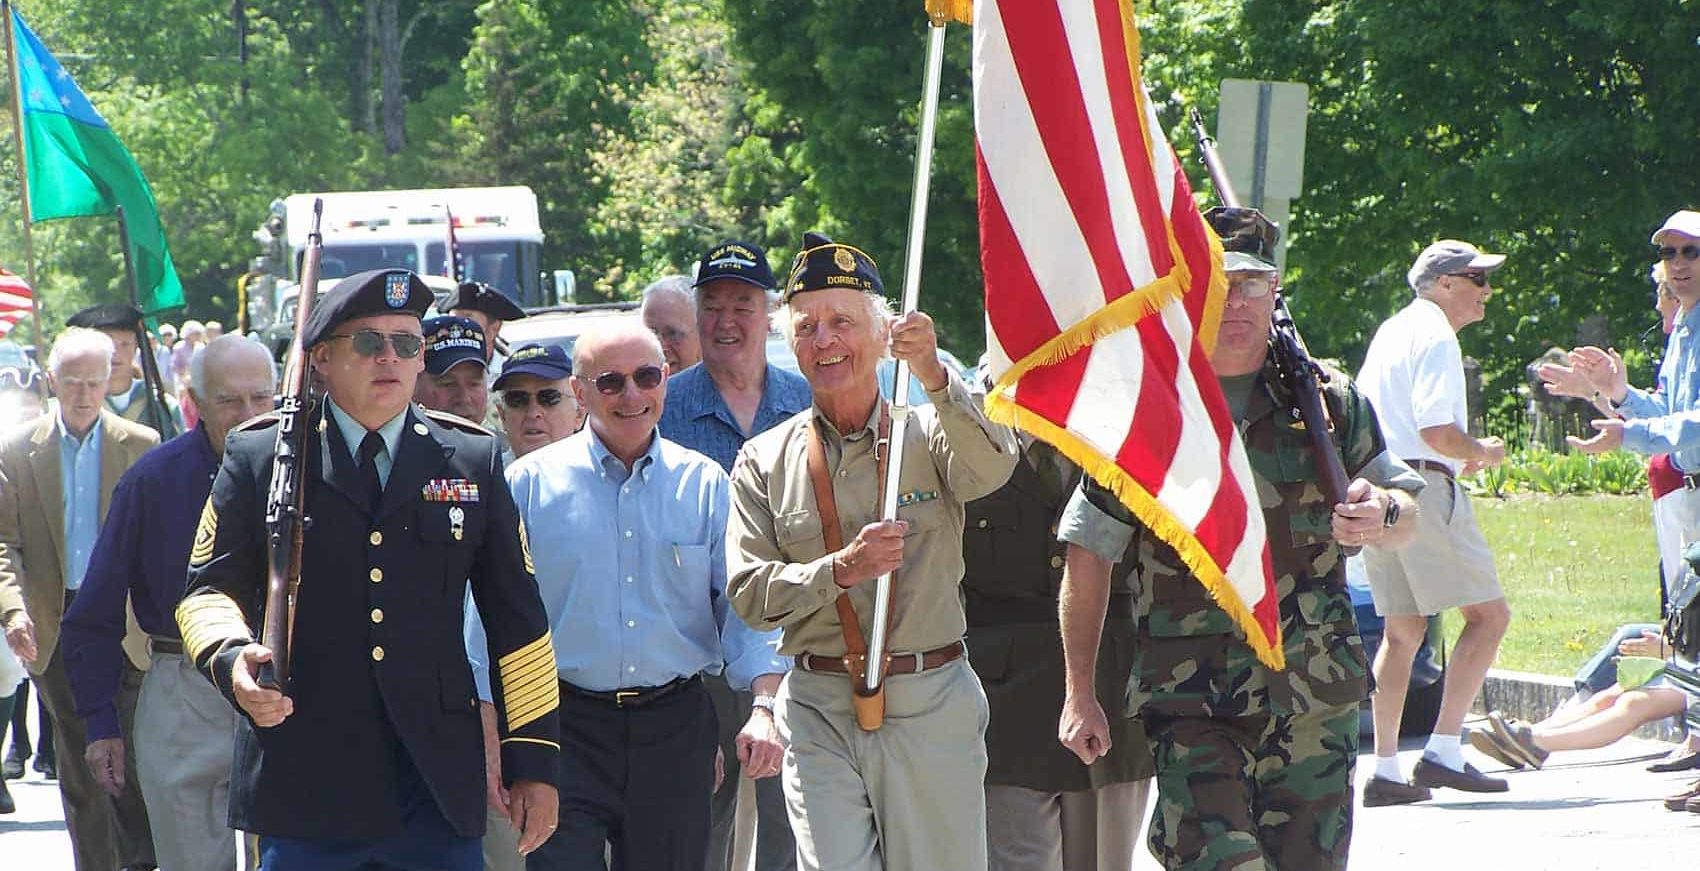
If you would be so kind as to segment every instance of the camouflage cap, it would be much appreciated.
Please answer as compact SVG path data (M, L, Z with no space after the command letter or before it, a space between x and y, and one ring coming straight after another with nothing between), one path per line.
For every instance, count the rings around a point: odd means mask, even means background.
M1206 220L1221 239L1225 252L1224 271L1276 272L1276 248L1280 229L1259 210L1239 207L1216 207L1203 214Z

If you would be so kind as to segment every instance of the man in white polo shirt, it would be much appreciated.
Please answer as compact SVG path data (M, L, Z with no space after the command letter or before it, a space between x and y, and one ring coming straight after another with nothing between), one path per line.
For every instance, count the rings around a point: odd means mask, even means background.
M1443 240L1428 246L1418 257L1406 276L1416 298L1378 328L1356 382L1378 413L1389 451L1423 474L1427 487L1419 494L1419 523L1415 539L1401 551L1365 547L1365 561L1376 609L1385 619L1384 637L1373 666L1377 689L1372 698L1375 732L1376 768L1363 793L1367 808L1425 800L1434 786L1481 792L1505 791L1506 781L1484 775L1463 759L1460 737L1463 718L1495 658L1510 617L1490 551L1476 523L1466 492L1455 477L1503 462L1506 450L1498 438L1476 439L1469 434L1464 374L1457 330L1483 319L1491 290L1488 276L1506 260L1461 241ZM1457 607L1466 624L1449 658L1441 707L1435 727L1408 783L1396 756L1401 717L1414 656L1424 637L1428 616Z

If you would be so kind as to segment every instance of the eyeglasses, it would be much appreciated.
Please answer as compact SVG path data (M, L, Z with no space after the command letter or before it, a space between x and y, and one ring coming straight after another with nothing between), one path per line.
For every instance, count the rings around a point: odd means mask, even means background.
M334 334L329 337L333 339L348 338L354 351L362 357L375 357L382 353L387 343L399 358L412 359L421 353L423 345L423 337L417 334L402 332L386 334L370 329L357 331L351 334Z
M1274 288L1274 281L1269 277L1256 276L1230 281L1230 289L1239 291L1244 298L1251 299L1257 299L1267 296Z
M599 393L606 395L618 395L624 391L628 376L626 373L608 371L597 375L593 382ZM662 368L654 365L646 365L638 368L629 376L640 390L650 390L658 387L664 378Z
M510 390L502 391L502 401L510 409L519 410L528 408L531 404L534 396L537 404L545 408L551 408L560 404L564 397L563 391L555 388L545 388L534 392L523 390ZM623 389L623 375L621 385Z
M1482 272L1449 273L1453 277L1465 278L1470 281L1479 288L1483 288L1487 287L1489 280L1487 274Z
M1664 246L1657 249L1660 261L1673 261L1679 253L1685 261L1694 261L1700 258L1700 246L1690 244L1680 247Z

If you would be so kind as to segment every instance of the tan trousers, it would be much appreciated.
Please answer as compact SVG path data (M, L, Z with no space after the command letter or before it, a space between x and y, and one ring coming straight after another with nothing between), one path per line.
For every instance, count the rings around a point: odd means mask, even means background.
M1010 786L986 786L990 871L1126 871L1131 867L1148 804L1151 780L1147 778L1138 781L1108 785L1097 789L1055 793Z
M233 871L239 866L234 831L226 825L237 713L215 687L182 655L155 653L143 682L137 707L134 738L139 786L150 812L148 818L159 865L170 871Z
M987 871L986 814L983 785L987 764L984 740L989 714L985 693L965 657L932 671L888 678L884 727L871 733L857 727L851 707L851 689L846 676L793 671L785 679L776 702L777 723L788 745L783 768L784 793L796 843L799 871Z

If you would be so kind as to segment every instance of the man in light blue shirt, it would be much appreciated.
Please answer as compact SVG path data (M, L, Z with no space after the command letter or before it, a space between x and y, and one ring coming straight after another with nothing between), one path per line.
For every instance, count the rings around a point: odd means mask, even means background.
M812 392L804 377L768 363L767 344L775 281L762 247L736 240L719 243L700 259L694 286L701 362L671 376L667 386L668 397L658 426L663 437L710 457L728 474L743 443L811 406ZM719 742L727 776L713 795L708 863L704 871L726 871L729 865L742 759L750 742L778 730L771 717L772 699L734 691L723 678L710 677L706 682L719 719ZM756 780L755 871L790 871L796 867L795 846L778 777ZM781 633L772 629L769 637L776 645Z
M715 781L716 718L700 676L725 671L732 686L772 694L786 668L772 643L730 614L726 595L725 528L730 505L726 474L709 459L659 437L656 430L666 393L666 367L658 339L631 322L582 336L575 347L573 386L590 424L576 435L528 454L507 471L509 484L533 548L537 580L550 619L563 708L560 829L527 860L530 869L602 868L603 843L611 844L617 866L650 869L701 869L708 833L708 799ZM751 776L776 774L783 750L776 737L752 750ZM489 693L482 641L475 628L468 640L481 695Z

